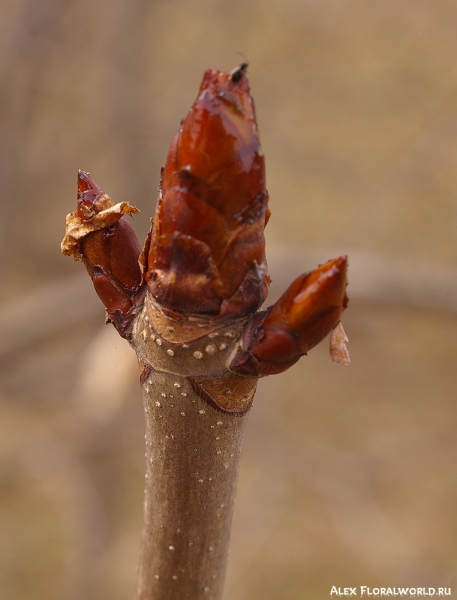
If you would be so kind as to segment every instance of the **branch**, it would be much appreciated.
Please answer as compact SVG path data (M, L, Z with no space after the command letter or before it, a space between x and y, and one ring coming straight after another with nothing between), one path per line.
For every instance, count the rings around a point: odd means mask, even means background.
M338 257L297 278L274 305L260 312L270 284L265 257L264 229L269 217L263 153L260 146L254 108L244 62L229 74L207 70L195 102L171 144L162 177L156 214L142 253L125 215L137 211L125 203L115 205L85 172L78 173L78 211L67 218L67 232L62 251L82 260L106 309L106 318L133 347L138 355L146 418L147 467L138 595L139 600L169 600L179 598L217 600L221 598L244 427L253 399L258 378L286 370L331 332L331 357L343 364L350 364L340 317L347 304L346 287L347 256Z

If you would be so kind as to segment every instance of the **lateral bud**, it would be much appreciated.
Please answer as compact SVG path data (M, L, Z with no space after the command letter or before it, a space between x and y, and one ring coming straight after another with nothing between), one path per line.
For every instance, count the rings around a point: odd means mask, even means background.
M61 246L63 253L83 262L92 279L95 290L106 307L108 321L112 321L120 331L125 328L121 323L134 304L135 298L140 291L141 275L138 259L141 250L133 229L122 216L126 214L131 215L140 211L124 202L115 205L107 194L102 191L88 173L79 170L78 176L77 211L66 216L66 234Z
M346 276L347 264L347 256L341 256L322 265L313 271L302 275L295 280L277 302L264 312L258 314L247 327L243 335L241 345L230 365L230 369L241 374L263 376L283 372L291 366L329 334L337 325L348 301L345 291L347 284Z

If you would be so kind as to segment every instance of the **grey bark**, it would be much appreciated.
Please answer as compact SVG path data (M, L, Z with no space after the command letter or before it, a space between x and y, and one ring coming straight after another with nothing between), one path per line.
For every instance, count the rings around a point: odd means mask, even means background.
M235 351L245 320L221 326L202 321L187 321L181 326L166 318L147 302L135 325L133 338L142 371L143 393L146 421L146 459L147 463L144 505L144 521L140 556L138 594L139 600L173 600L188 598L195 600L221 600L243 437L247 415L255 390L256 381L231 374L226 367L227 360ZM226 402L231 412L223 411L214 402Z

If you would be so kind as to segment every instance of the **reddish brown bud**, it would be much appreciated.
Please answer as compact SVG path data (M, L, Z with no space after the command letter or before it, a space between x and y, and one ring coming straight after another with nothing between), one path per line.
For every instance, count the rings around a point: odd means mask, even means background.
M138 289L141 279L141 275L138 263L138 258L141 250L133 230L129 223L123 218L114 225L104 229L91 233L81 241L80 250L85 266L92 277L94 267L103 268L111 277L119 282L120 286L128 292L133 293Z
M112 315L117 310L124 314L128 312L132 306L132 302L130 297L114 278L110 276L106 270L99 266L93 267L91 276L94 287L97 294L102 301L107 311L108 315Z
M269 280L266 270L263 230L267 219L267 192L265 188L264 158L259 142L254 107L244 66L240 66L235 75L209 70L205 73L197 99L172 142L163 173L159 202L150 237L142 256L145 278L152 296L163 307L183 313L205 314L224 317L245 315L258 308L266 296Z
M322 265L317 269L296 279L278 301L265 312L260 314L246 329L241 347L230 366L231 370L248 375L267 375L281 372L287 369L323 339L339 322L341 315L347 304L346 288L347 282L346 278L347 256L341 256Z
M131 214L139 211L125 203L115 205L109 196L101 190L88 173L78 171L77 213L71 213L67 218L67 233L62 244L62 249L65 254L73 254L76 259L83 261L92 279L97 293L107 309L110 319L116 310L124 315L132 306L134 296L138 293L141 282L141 274L138 259L141 250L133 229L122 215L126 213Z
M138 260L141 249L133 229L125 219L121 217L117 222L112 225L91 233L83 238L80 243L80 251L88 272L92 277L94 267L99 267L112 279L116 281L121 289L130 295L137 291L140 284L141 276ZM97 185L87 172L78 171L78 193L77 197L78 207L77 213L83 220L87 221L97 214L113 205L111 200Z

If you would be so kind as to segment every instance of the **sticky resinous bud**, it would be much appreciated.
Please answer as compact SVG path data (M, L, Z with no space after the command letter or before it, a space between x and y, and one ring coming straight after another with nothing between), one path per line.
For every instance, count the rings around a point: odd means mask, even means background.
M94 269L99 268L116 281L129 294L134 293L138 288L141 278L138 260L141 250L133 228L120 214L118 219L113 224L93 232L82 239L80 245L80 250L83 261L90 275L93 276ZM109 196L101 190L88 173L78 171L77 215L84 220L90 222L95 216L115 205Z
M302 275L295 280L277 302L265 311L258 314L246 328L241 345L231 364L230 369L243 375L262 376L283 372L291 366L321 341L339 324L341 315L347 305L346 286L347 256L341 256L322 265L313 271Z
M157 211L141 259L145 280L154 301L170 313L207 315L213 318L228 318L244 316L259 308L266 296L269 282L265 258L264 228L268 217L268 196L265 186L264 158L259 141L254 107L246 74L245 63L229 74L214 70L206 71L196 100L171 144L163 172Z
M126 329L120 323L125 315L130 311L140 290L141 282L141 273L138 260L141 250L133 229L123 215L130 215L139 211L125 202L115 204L107 194L102 191L87 172L78 171L77 212L67 215L66 234L62 244L62 252L82 261L91 277L95 289L106 308L108 318L120 329Z

